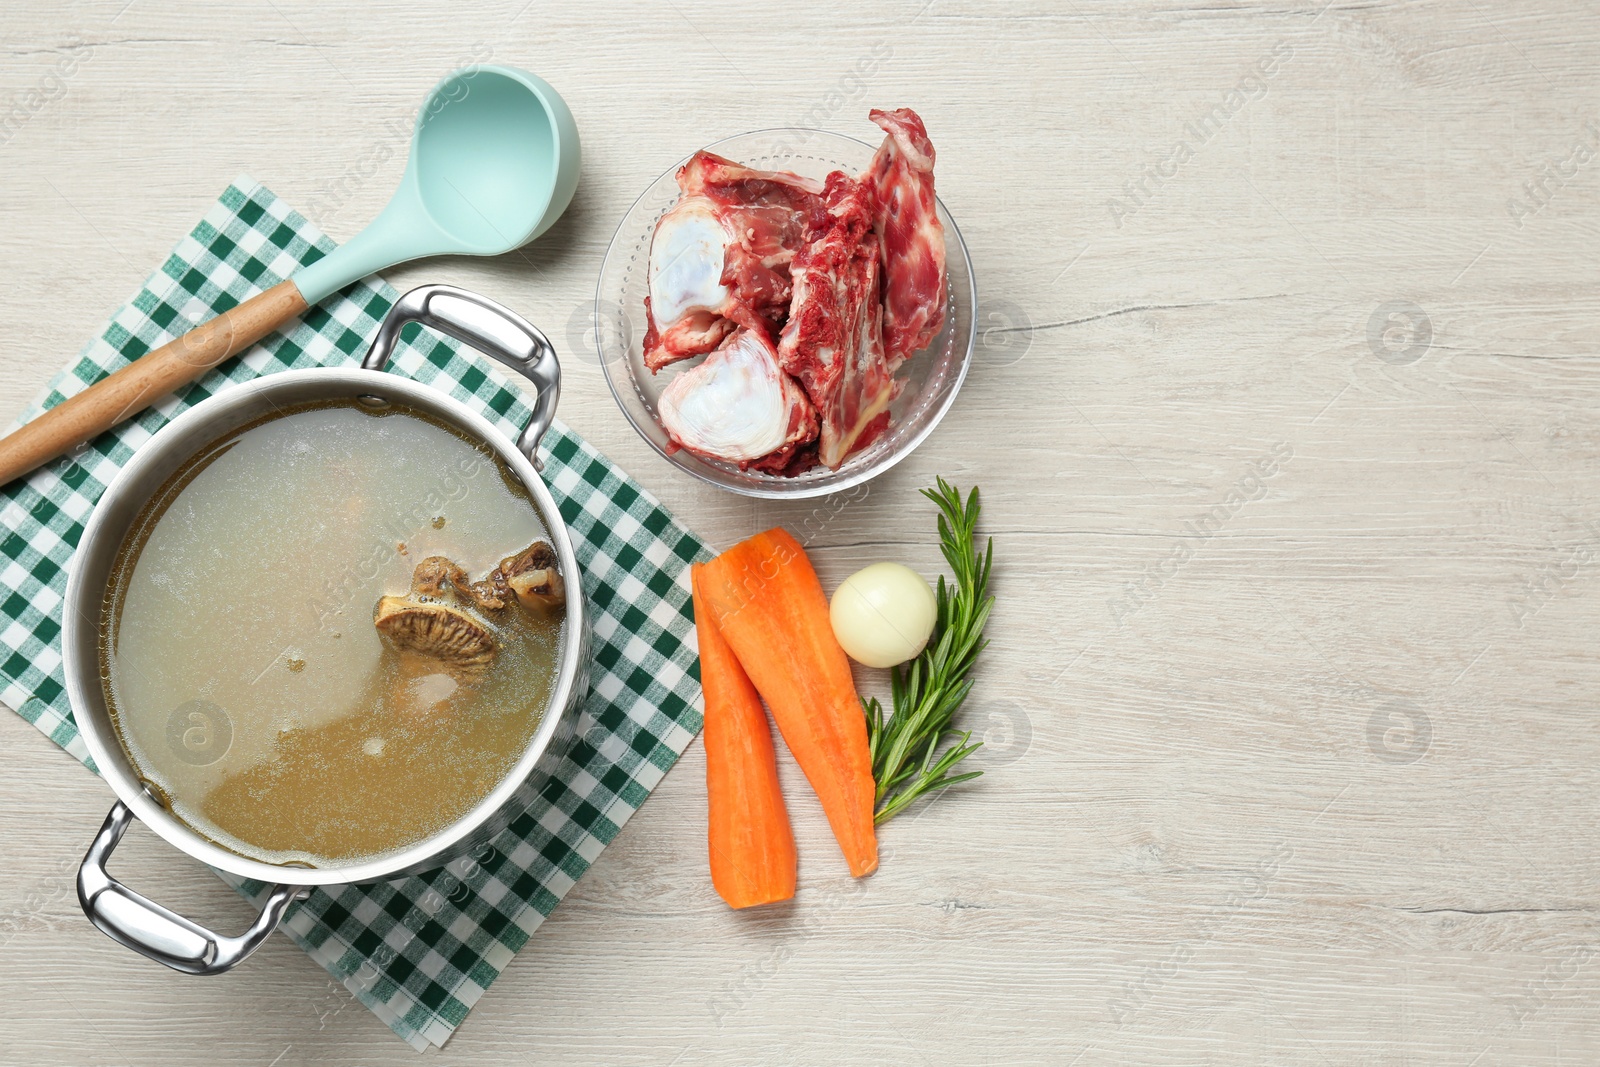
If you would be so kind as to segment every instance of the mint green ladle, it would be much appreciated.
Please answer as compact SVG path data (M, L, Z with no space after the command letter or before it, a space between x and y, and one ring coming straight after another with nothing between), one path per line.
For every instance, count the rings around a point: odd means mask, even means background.
M577 185L580 162L579 133L569 108L551 86L530 72L501 65L479 65L450 74L431 91L419 111L409 159L399 189L377 219L347 243L282 282L148 354L39 416L0 442L0 486L119 423L240 351L345 286L400 262L442 254L497 255L522 246L547 230L568 207Z
M354 281L403 261L447 253L486 256L508 252L539 236L565 211L577 186L580 153L577 127L566 104L547 83L530 73L504 66L480 66L450 75L431 92L419 112L410 158L398 191L378 218L357 236L320 261L291 276L308 304L314 304Z

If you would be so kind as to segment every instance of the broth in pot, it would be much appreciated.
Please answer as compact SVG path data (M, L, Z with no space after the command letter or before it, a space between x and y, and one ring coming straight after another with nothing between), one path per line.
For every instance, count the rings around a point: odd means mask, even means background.
M120 551L107 596L101 648L102 680L116 733L144 781L176 816L215 843L260 862L324 867L368 860L426 839L468 812L504 779L533 739L550 698L562 644L564 582L538 509L498 456L431 417L403 407L336 400L291 408L236 430L189 459L150 500Z

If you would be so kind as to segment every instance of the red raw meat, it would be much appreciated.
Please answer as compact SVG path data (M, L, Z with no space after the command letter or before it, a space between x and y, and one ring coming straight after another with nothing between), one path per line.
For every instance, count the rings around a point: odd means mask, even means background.
M648 325L644 345L644 362L653 372L670 363L714 349L737 325L773 335L785 314L792 293L788 267L813 218L824 214L821 184L793 173L756 170L704 151L696 153L679 171L677 179L684 196L656 225L649 262L651 296L646 302Z
M653 316L650 297L645 297L648 322L644 343L644 363L653 373L670 364L714 349L736 326L735 322L715 311L699 308L688 309L664 330L659 330Z
M869 117L888 134L862 179L873 190L873 218L881 240L884 265L883 320L884 347L891 370L932 342L945 323L947 285L944 234L936 212L933 170L936 155L920 116L908 108L892 111L872 110Z
M884 351L879 283L881 248L873 229L873 187L835 171L826 184L827 219L815 221L791 267L794 290L790 316L780 338L778 359L783 369L800 381L817 411L820 424L818 460L834 470L850 455L869 443L887 426L889 406L898 390Z
M784 207L809 217L822 209L823 183L788 171L765 171L749 167L703 150L696 153L678 170L677 181L684 195L704 195L722 204L755 207Z

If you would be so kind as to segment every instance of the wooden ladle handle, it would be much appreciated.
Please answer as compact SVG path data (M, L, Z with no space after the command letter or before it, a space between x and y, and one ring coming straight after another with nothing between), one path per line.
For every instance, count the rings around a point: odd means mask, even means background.
M42 414L0 441L0 486L7 483L109 429L251 345L281 325L305 312L308 305L293 280L285 280L144 356Z

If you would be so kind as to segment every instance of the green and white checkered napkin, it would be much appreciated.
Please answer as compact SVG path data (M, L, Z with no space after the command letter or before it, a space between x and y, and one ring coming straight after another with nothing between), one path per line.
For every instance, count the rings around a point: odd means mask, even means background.
M320 890L290 913L287 934L415 1049L443 1044L508 962L653 789L699 730L701 703L687 564L708 555L702 543L625 474L558 422L545 439L545 476L573 536L591 612L593 658L589 694L572 751L535 806L482 851L435 872L391 883ZM229 384L284 369L358 361L397 293L379 279L368 279L314 309L288 335L276 334L149 411L0 494L0 699L92 768L64 695L60 633L66 571L87 517L105 486L140 445L175 415ZM330 239L259 184L243 177L234 183L103 333L44 393L24 419L64 399L191 326L269 287L335 247ZM389 369L432 385L471 405L514 440L529 412L520 394L503 387L486 357L412 326ZM228 880L259 904L263 886Z

